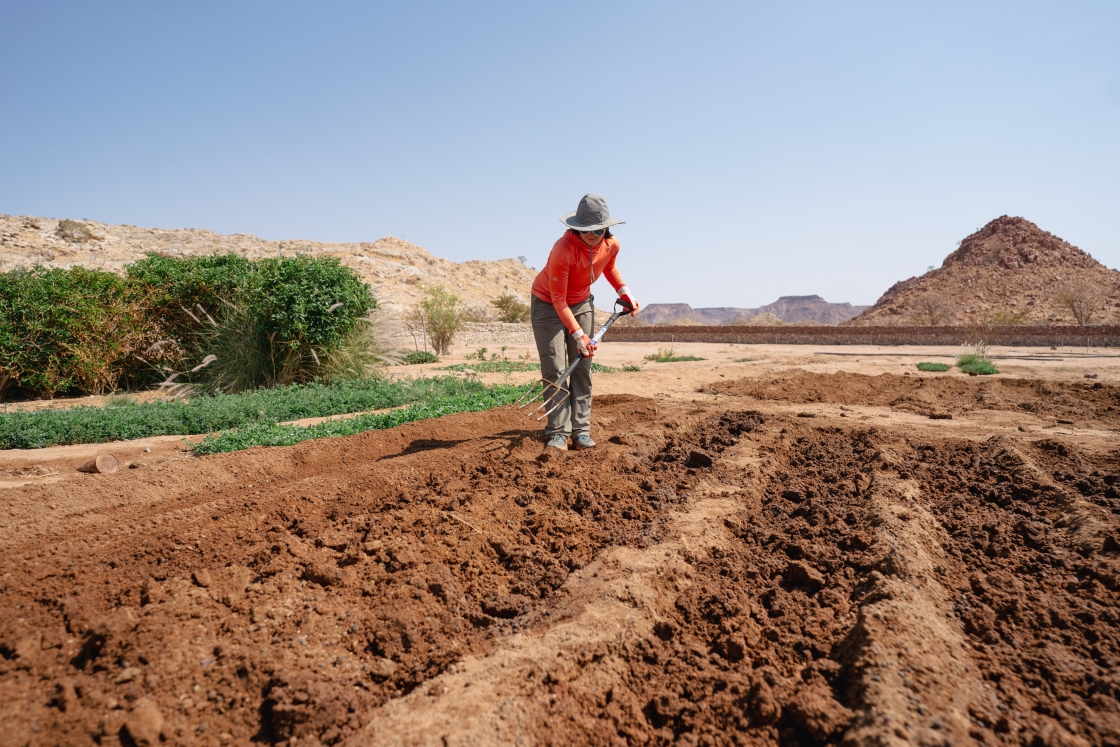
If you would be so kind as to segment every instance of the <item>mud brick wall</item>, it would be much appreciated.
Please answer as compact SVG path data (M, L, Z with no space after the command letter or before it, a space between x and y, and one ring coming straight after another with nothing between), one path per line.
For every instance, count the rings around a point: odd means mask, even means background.
M616 327L611 329L606 339L618 342L695 342L761 344L841 345L846 344L875 345L949 345L956 346L982 341L991 345L1050 347L1077 346L1120 347L1120 325L1102 325L1081 327L1071 326L991 326L982 328L945 326L933 327L893 327L777 326L729 326L672 326Z

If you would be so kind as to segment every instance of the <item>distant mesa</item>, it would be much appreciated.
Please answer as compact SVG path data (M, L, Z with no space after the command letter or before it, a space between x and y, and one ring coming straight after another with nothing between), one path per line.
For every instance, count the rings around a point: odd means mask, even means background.
M961 241L959 248L947 256L940 268L894 284L874 305L845 325L936 325L1116 323L1120 312L1120 273L1101 265L1087 253L1020 217L1001 216Z
M783 296L773 303L754 309L729 307L693 308L688 304L648 304L635 317L650 325L686 325L691 324L714 325L745 324L749 325L812 324L837 324L853 318L869 307L865 306L854 306L849 303L831 303L816 295L801 296Z

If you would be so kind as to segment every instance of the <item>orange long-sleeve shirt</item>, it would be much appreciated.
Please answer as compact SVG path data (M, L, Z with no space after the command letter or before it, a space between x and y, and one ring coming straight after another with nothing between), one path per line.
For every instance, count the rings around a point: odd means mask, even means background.
M580 304L590 296L593 271L595 280L604 275L616 291L625 284L615 264L620 245L617 238L604 239L594 250L585 244L580 237L568 231L554 244L545 266L534 280L531 293L543 301L553 304L569 332L573 332L580 328L569 307Z

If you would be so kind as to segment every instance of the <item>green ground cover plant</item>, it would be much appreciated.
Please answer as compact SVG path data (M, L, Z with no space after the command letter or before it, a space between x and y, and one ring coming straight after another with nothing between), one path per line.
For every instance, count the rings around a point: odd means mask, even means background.
M755 359L747 357L745 358L739 358L733 359L732 358L733 362L742 363L751 362L755 360Z
M920 371L929 372L944 372L950 370L951 366L948 364L933 362L920 362L915 365Z
M676 362L699 361L706 360L705 358L688 355L676 355L673 348L660 348L659 346L657 353L645 356L645 360L653 362Z
M452 398L479 392L482 384L446 375L433 378L396 381L377 379L344 380L330 383L314 383L240 393L209 395L168 402L136 403L124 397L114 399L110 406L0 413L0 449L30 449L50 446L127 440L162 435L195 435L244 426L389 408L423 401Z
M957 367L964 373L974 373L980 375L990 375L1000 373L992 361L974 355L966 354L958 356L956 363Z
M415 350L409 352L400 358L400 362L404 365L413 365L435 363L439 362L438 356L428 351Z
M540 363L512 360L492 360L478 363L467 363L453 364L436 370L443 370L461 372L488 373L512 373L517 372L540 371ZM591 367L592 373L614 373L617 369L593 361Z
M642 370L641 366L634 364L627 364L622 367L622 371L627 372L641 372Z
M989 375L998 374L999 371L989 357L989 346L983 341L966 345L964 353L957 356L955 364L962 372L980 375Z
M468 379L462 392L448 396L434 397L410 406L389 412L328 421L308 427L262 423L254 423L206 437L203 441L192 446L194 453L202 455L233 451L259 446L287 446L311 439L354 435L366 431L392 428L407 423L462 412L475 412L513 403L526 392L526 387L503 385L487 387L476 381L472 383Z

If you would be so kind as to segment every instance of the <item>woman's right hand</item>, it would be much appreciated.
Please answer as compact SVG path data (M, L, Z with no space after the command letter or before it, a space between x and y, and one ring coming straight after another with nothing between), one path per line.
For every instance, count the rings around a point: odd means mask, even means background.
M572 337L576 342L577 347L581 355L586 358L592 358L597 347L591 341L590 337L581 330L570 333Z

